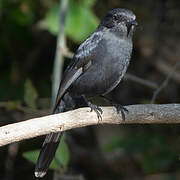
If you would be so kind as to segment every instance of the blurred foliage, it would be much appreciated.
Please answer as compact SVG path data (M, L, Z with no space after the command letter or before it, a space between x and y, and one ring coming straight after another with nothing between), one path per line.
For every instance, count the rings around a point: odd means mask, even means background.
M0 107L1 107L5 108L3 107L7 108L5 109L9 111L21 109L22 107L22 102L20 100L16 100L14 101L0 102Z
M21 77L22 70L20 70L21 63L23 63L20 58L23 56L26 49L30 48L31 41L30 38L30 30L29 28L35 19L35 15L34 13L35 9L35 5L32 1L24 0L18 1L4 0L0 0L0 25L1 23L0 32L0 59L1 75L0 80L1 84L0 89L0 97L2 100L11 99L23 99L23 92L24 80L22 76Z
M50 169L59 170L60 170L60 167L66 168L69 162L70 158L70 154L68 146L65 142L65 136L63 136L59 145L57 149L55 157L52 162L50 166ZM34 150L32 151L24 152L23 155L23 157L27 159L29 161L35 164L36 164L38 156L40 151L38 150Z
M24 100L26 104L28 107L36 109L37 108L36 103L37 98L38 96L36 91L32 84L32 83L28 78L25 82L25 86L24 89L25 87L24 94L25 92L24 96Z
M25 78L30 78L28 73L22 68L26 67L25 60L32 54L28 54L29 49L33 48L34 44L32 40L32 33L35 29L31 28L36 26L36 23L40 22L40 19L46 22L46 27L49 32L57 36L58 31L59 15L59 1L54 1L50 3L44 2L44 5L37 2L28 0L15 1L9 0L0 0L0 21L1 25L0 30L0 55L1 75L0 79L1 83L0 90L0 97L2 100L11 99L19 99L23 100L23 92L24 88ZM67 14L67 20L65 28L66 34L74 41L79 43L85 39L97 26L99 21L92 10L95 0L71 0L69 6ZM45 90L44 85L40 81L38 84L43 86L38 88L45 91L43 92L50 92ZM47 84L45 84L46 88L47 90Z
M93 5L94 1L90 1L90 0L82 2L76 1L72 0L74 1L70 1L67 12L67 17L65 27L65 31L70 38L76 42L81 42L87 38L87 37L97 26L99 22L98 18L95 16L90 7ZM46 15L46 19L47 29L53 34L57 35L59 27L59 5L60 4L56 3L49 9Z
M22 103L20 102L24 101L27 106L34 109L37 109L38 90L43 88L44 92L47 85L38 82L41 86L37 91L28 73L21 68L26 66L26 60L27 56L24 54L28 53L28 49L33 48L32 34L32 30L34 30L29 27L33 27L37 20L44 20L46 23L47 30L54 35L57 35L59 26L59 4L58 6L59 1L55 1L50 3L45 3L40 5L40 3L29 0L14 1L8 0L0 0L0 23L4 25L0 29L1 34L0 55L0 65L3 65L1 75L4 74L4 75L0 77L1 84L0 89L0 98L3 100L10 99L14 99L14 101L10 101L6 106L7 110L12 110L21 108ZM71 0L69 6L67 14L67 20L65 30L67 34L72 40L76 42L80 42L84 40L97 26L99 21L91 9L95 2L95 0L85 0L79 1ZM67 144L62 140L58 149L56 153L56 157L53 161L50 168L55 169L59 169L60 164L66 167L69 161L69 150ZM23 156L30 161L35 163L37 159L39 153L38 149L34 151L26 152ZM20 50L18 53L16 50L16 48ZM50 94L45 95L50 97Z
M156 173L156 172L165 170L170 166L177 161L177 152L172 149L171 147L167 146L166 137L161 135L157 134L139 133L141 134L134 135L133 137L129 136L125 136L119 135L118 134L111 139L104 147L104 149L105 153L109 154L110 153L114 153L118 148L122 149L125 154L136 157L138 156L138 160L144 170L145 173Z
M6 105L7 110L12 110L19 109L23 106L22 105L21 101L17 100L15 101L8 101L7 106Z

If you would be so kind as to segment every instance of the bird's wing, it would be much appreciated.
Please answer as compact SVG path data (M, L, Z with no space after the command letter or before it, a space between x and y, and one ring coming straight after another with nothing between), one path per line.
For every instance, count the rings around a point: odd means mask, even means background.
M92 64L92 57L96 51L97 48L96 48L102 39L102 33L98 32L94 32L89 38L80 45L71 62L65 71L65 72L61 81L56 99L56 102L53 110L53 114L55 112L62 97L75 80L85 72Z

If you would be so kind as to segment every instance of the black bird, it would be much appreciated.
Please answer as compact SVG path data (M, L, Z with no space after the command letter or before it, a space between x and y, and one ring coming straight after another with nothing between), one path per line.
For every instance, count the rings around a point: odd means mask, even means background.
M98 118L101 119L101 115L102 111L98 106L91 103L86 98L97 96L104 96L110 92L119 84L127 69L128 65L130 61L132 50L132 38L135 27L137 24L136 17L132 11L125 9L118 8L112 10L107 13L95 31L80 45L75 54L70 64L67 68L61 81L56 100L56 103L54 107L53 113L57 113L66 111L77 108L76 101L76 97L82 97L87 105L88 106L97 113ZM52 133L47 135L43 144L35 169L35 177L43 177L46 173L51 162L55 155L56 150L61 138L62 133ZM127 109L120 105L115 107L122 112L122 116L124 114L123 111Z

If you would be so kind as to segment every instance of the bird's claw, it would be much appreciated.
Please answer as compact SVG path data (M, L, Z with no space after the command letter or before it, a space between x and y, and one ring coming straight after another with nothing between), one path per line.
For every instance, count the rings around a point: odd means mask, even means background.
M103 112L101 108L94 104L92 104L89 102L88 101L88 105L91 109L91 112L94 111L96 112L98 119L100 122L102 120L102 116L101 115Z
M124 120L125 122L125 112L128 113L129 112L128 109L123 106L119 104L113 104L113 105L116 109L116 110L119 115L119 112L121 112L123 122Z

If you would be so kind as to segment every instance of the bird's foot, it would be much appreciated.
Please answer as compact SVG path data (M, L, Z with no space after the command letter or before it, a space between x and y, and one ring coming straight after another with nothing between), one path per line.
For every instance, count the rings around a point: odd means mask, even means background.
M121 112L123 122L124 120L125 122L125 112L128 113L129 112L128 109L123 106L119 104L113 104L113 105L116 109L116 110L119 115L119 112Z
M101 108L96 105L89 102L88 101L88 105L91 109L91 112L94 111L96 112L99 122L100 121L102 120L102 116L101 115L103 112Z

